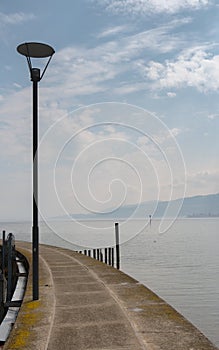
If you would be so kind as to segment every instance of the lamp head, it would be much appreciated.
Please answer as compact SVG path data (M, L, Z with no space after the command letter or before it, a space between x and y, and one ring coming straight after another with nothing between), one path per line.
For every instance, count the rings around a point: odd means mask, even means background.
M55 52L55 50L50 46L46 44L42 43L32 42L28 42L30 43L24 43L19 45L17 48L18 53L20 53L20 54L30 58L44 58L52 56Z
M31 80L37 82L35 81L39 82L42 78L55 51L52 47L46 44L42 43L32 42L28 42L30 43L24 43L19 45L17 48L18 53L25 56L27 59L28 64L30 72ZM40 69L36 68L33 68L32 65L31 58L49 58L41 76L40 75Z

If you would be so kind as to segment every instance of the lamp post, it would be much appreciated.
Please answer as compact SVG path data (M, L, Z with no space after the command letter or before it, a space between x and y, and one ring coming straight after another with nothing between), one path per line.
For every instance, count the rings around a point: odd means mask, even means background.
M17 48L18 53L22 55L26 56L29 69L30 73L31 80L33 83L33 209L32 242L32 267L33 283L33 300L39 300L39 238L38 215L38 156L37 152L38 148L38 84L44 75L52 57L55 52L53 48L47 44L32 42L26 43L20 44ZM32 65L31 58L49 58L41 75L39 68L33 68Z

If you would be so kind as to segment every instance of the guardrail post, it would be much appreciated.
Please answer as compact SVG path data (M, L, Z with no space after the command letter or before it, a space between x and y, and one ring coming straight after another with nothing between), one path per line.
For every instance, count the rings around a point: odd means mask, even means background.
M104 256L105 254L104 258L104 261L106 265L107 263L107 248L104 249L105 252Z
M6 301L7 287L7 282L4 276L4 275L0 269L0 302L1 306L5 306L4 305Z
M112 255L111 261L112 260L111 266L114 267L114 248L112 246L111 250L112 249L111 251Z
M110 246L108 249L108 263L111 267L111 252L112 248Z
M96 259L96 249L93 249L93 258Z
M7 277L7 299L5 300L9 301L11 300L12 292L13 267L13 249L12 244L13 236L10 232L7 239L7 257L8 261L7 264L8 270Z
M4 275L1 270L0 273L0 322L3 319L5 310L4 305L5 307L5 291L6 281L4 277Z
M1 270L0 273L0 307L2 311L2 307L4 306L4 300L3 302L4 298L4 285L3 281L4 283L3 274Z
M100 261L103 262L103 258L102 249L100 249Z
M5 269L5 230L3 230L2 235L2 271L4 275Z
M115 229L116 245L116 268L119 269L120 269L120 249L119 234L119 224L117 223L115 223Z

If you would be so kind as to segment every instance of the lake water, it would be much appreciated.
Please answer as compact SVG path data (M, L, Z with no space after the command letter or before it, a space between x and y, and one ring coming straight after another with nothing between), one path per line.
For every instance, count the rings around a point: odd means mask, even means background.
M151 289L170 304L201 330L219 348L219 219L178 219L165 233L159 234L160 220L153 220L151 225L141 220L118 221L120 225L121 255L121 269ZM56 222L40 224L40 242L75 249L82 247L102 247L114 245L114 221ZM1 223L1 229L15 234L15 239L31 241L31 223Z

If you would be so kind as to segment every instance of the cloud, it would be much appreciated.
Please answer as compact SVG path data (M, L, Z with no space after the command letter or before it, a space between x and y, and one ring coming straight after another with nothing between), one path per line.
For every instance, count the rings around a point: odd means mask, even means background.
M145 85L141 83L131 83L129 84L125 83L113 89L113 92L116 94L121 95L119 96L135 93L139 91L144 89L145 87Z
M189 195L189 196L196 195L202 193L202 194L217 193L218 191L219 171L214 169L207 169L209 170L204 169L202 170L197 172L189 173L187 176L187 187Z
M22 12L5 14L6 13L0 12L0 38L4 43L4 44L8 46L10 35L9 37L9 32L11 28L12 27L23 24L24 23L32 20L35 19L35 15L30 13L26 13ZM9 65L5 66L5 69L10 70L12 69Z
M98 35L98 38L103 38L116 35L116 34L126 31L127 28L124 26L114 26L116 27L111 27L107 29L106 29Z
M31 165L29 169L16 168L16 172L10 165L4 166L5 169L1 171L0 177L1 189L0 214L0 220L3 221L29 220L31 219L31 214L32 208L31 204L32 196L32 184ZM21 161L21 154L20 153L19 157Z
M13 172L16 167L25 167L28 162L28 158L30 150L31 140L31 109L29 92L30 93L29 89L19 89L15 88L16 92L5 95L1 103L0 118L0 130L1 146L4 151L5 152L1 152L0 160L3 164L7 164L11 163L11 166L13 166Z
M171 134L175 137L179 135L182 131L182 130L178 128L174 128L170 130Z
M176 93L174 92L167 92L167 96L171 98L174 98L176 95Z
M173 135L179 134L177 129L171 133L159 119L140 109L127 104L111 103L103 103L82 108L71 113L53 125L43 139L40 145L40 174L45 191L41 191L42 209L44 216L53 215L47 212L54 209L57 213L61 209L57 197L57 193L62 204L68 212L80 211L84 208L95 210L116 207L122 202L128 204L140 201L147 198L156 198L161 190L163 197L170 195L170 187L166 188L165 183L170 184L172 178L184 176L182 159ZM45 206L48 200L48 196L53 196L50 202L55 205ZM43 196L47 197L44 202ZM147 187L150 182L150 189Z
M209 114L208 117L208 119L213 120L218 119L219 118L219 114Z
M150 30L142 31L137 33L114 38L114 40L107 41L94 47L72 46L67 47L56 53L50 67L50 74L47 78L46 83L53 85L54 97L56 96L58 100L68 99L73 97L76 99L86 95L103 94L110 92L112 100L112 91L117 97L116 93L122 94L129 94L134 91L145 90L145 81L140 77L140 82L136 82L136 73L139 69L138 63L145 54L152 55L159 53L168 53L179 48L183 45L182 39L172 33L173 29L190 20L187 18L177 22L174 20L165 25ZM114 32L113 28L108 28L101 34L106 33ZM115 27L115 32L123 28L124 27ZM62 94L65 90L65 95Z
M198 47L193 47L193 48L185 50L177 56L176 60L167 60L163 63L152 61L146 66L142 60L137 64L141 70L143 75L148 79L154 82L153 87L156 89L194 87L202 92L215 91L219 89L219 55L215 55L204 50L204 48Z
M31 20L35 18L35 15L30 13L22 13L24 12L13 13L7 14L0 12L0 26L7 25L14 25L18 24Z
M107 11L117 14L142 15L146 15L154 13L168 13L172 14L184 10L196 10L205 7L210 4L211 0L168 0L164 1L154 0L122 0L124 1L118 0L90 0L102 6L104 6Z

